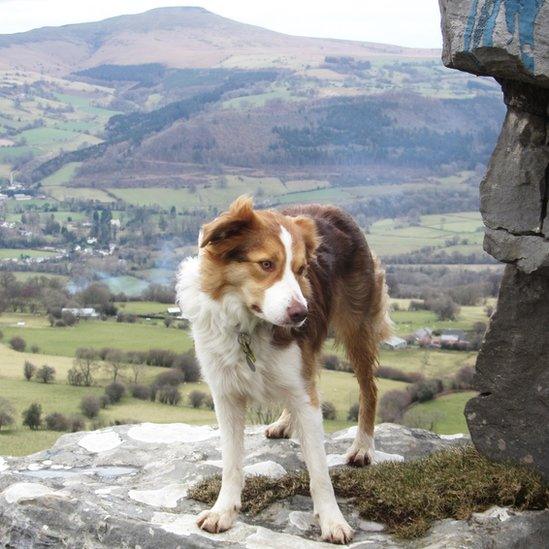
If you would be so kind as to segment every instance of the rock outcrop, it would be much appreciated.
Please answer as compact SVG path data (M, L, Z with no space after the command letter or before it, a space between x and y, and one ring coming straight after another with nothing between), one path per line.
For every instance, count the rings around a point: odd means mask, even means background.
M473 442L484 453L495 459L509 458L534 464L549 480L549 313L549 2L545 0L440 0L444 41L443 60L447 66L480 75L494 76L501 85L508 112L499 139L480 189L481 211L486 227L484 249L497 259L508 264L500 291L499 302L477 362L477 386L481 394L467 403L466 415Z
M186 497L187 489L201 479L221 472L218 431L208 426L140 424L110 428L94 432L69 434L61 437L51 449L22 458L0 458L0 547L34 548L43 547L95 548L136 547L142 548L209 547L287 548L332 547L319 542L319 529L313 516L311 499L299 496L271 506L256 517L241 516L236 525L226 533L214 535L199 530L195 525L195 516L205 506ZM350 504L340 501L343 511L357 532L352 547L540 547L549 534L549 511L517 512L503 508L493 508L466 521L445 520L436 524L427 537L418 542L397 542L383 531L383 525L362 520ZM404 460L415 459L437 450L469 442L469 438L462 435L440 437L430 432L389 424L376 427L377 460ZM251 427L246 432L246 474L262 474L277 478L287 472L303 468L297 442L290 440L266 440L261 427ZM331 466L341 465L348 445L355 435L355 427L326 437L326 446Z

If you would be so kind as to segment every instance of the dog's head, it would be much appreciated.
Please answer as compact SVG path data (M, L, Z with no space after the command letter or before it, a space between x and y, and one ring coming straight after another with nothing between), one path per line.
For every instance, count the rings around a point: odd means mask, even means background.
M247 197L240 197L234 201L228 210L202 228L199 244L201 251L201 287L215 300L230 292L236 293L253 314L277 326L298 327L305 323L308 307L307 300L311 292L307 269L314 256L318 241L315 222L310 218L303 216L291 217L272 210L254 210L252 200Z

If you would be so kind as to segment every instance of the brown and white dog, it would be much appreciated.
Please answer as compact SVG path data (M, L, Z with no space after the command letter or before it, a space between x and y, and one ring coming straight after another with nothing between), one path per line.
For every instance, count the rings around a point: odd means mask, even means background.
M211 389L220 430L223 463L222 486L215 506L199 515L197 525L210 532L221 532L231 527L241 506L244 449L243 445L246 405L252 402L281 405L285 408L279 419L266 429L267 438L281 438L297 434L310 477L310 487L315 513L319 519L323 539L336 543L347 543L352 537L352 531L339 509L330 480L323 442L323 429L317 381L319 355L331 325L338 340L344 345L360 386L360 405L357 436L347 454L348 464L362 466L371 463L374 455L373 435L377 392L374 377L379 342L389 336L391 327L384 273L369 249L362 232L350 216L336 207L315 205L295 207L282 211L254 210L251 198L240 197L223 214L203 227L199 239L199 256L182 262L177 280L177 301L183 313L191 322L196 352L204 376Z

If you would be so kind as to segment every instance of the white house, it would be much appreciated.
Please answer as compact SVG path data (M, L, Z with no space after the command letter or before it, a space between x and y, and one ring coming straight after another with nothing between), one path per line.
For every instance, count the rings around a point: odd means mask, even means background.
M94 308L62 308L62 313L68 312L72 314L78 318L96 318L100 316Z
M168 315L171 316L178 318L182 318L181 313L181 311L179 307L175 306L176 307L168 307L167 310Z
M382 348L391 350L402 349L407 347L407 341L397 336L393 336L386 340L381 343Z

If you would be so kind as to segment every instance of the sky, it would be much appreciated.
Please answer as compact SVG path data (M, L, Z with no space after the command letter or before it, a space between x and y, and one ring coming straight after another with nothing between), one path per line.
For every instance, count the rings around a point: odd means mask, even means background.
M159 7L189 5L199 6L226 17L242 22L256 25L280 32L302 36L325 37L394 44L403 46L436 48L441 47L440 18L438 0L235 0L194 0L174 2L167 0L0 0L0 34L20 32L43 26L55 26L72 23L95 21L122 14L138 13Z

